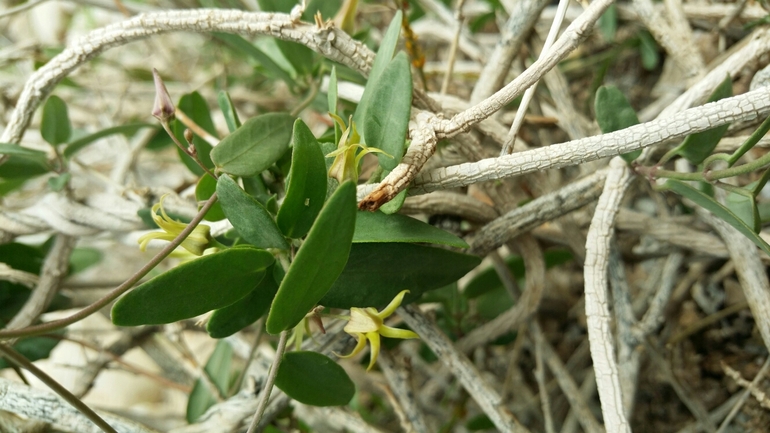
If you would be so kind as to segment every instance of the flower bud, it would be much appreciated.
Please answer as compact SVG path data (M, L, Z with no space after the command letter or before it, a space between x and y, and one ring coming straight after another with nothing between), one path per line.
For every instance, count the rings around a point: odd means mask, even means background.
M153 72L156 94L152 115L162 122L168 122L174 119L175 111L175 106L157 70L153 67Z

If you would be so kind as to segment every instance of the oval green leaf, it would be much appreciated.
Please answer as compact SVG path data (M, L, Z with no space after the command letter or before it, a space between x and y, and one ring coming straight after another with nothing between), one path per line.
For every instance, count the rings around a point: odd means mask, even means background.
M708 195L685 183L674 179L668 179L662 188L671 190L691 200L700 206L708 210L715 215L735 228L745 236L751 240L767 254L770 255L770 245L766 242L748 225L738 216Z
M195 192L197 203L202 203L208 200L213 195L216 190L217 184L217 180L210 175L206 173L199 180L196 186ZM219 201L217 201L206 214L204 217L207 221L219 221L226 218Z
M269 212L257 201L238 186L234 180L226 175L222 175L217 182L216 191L224 213L244 240L251 244L260 248L274 248L287 250L289 246Z
M702 163L713 151L730 126L730 124L726 124L721 126L698 133L689 135L685 139L679 147L679 154L695 165ZM725 79L714 91L710 96L708 102L712 102L732 96L732 79L728 74Z
M186 319L233 304L253 290L265 275L265 269L274 262L273 256L264 250L240 247L233 248L199 258L182 264L142 284L128 293L117 301L111 311L113 323L119 326L130 326L164 324Z
M404 215L397 214L387 215L381 212L373 212L359 211L356 218L356 227L352 243L371 243L394 242L442 244L462 248L468 248L468 244L460 238L450 233L418 220Z
M450 251L440 248L404 243L364 243L353 245L346 267L327 294L318 303L331 308L370 307L381 307L387 305L401 290L410 290L410 294L405 298L405 302L410 302L419 297L423 292L440 288L455 281L477 266L482 261L479 257Z
M274 297L278 289L278 285L273 275L275 265L266 271L266 275L255 289L250 293L240 300L226 307L215 310L210 317L206 327L207 331L212 338L224 338L233 334L250 325L256 321L267 312Z
M211 158L221 171L238 176L253 176L265 170L277 161L288 150L292 131L293 117L287 114L277 113L268 113L250 119L234 132L222 140L214 149L211 154Z
M378 148L389 154L377 153L380 165L387 170L393 170L401 160L404 153L404 146L410 114L412 95L412 80L409 59L405 52L399 52L382 73L373 90L366 109L366 116L364 120L365 138L367 146Z
M596 120L604 134L624 129L639 123L638 117L625 96L616 86L601 86L597 91L595 101L595 106ZM642 150L641 149L621 155L621 157L628 162L633 161L641 155Z
M286 196L277 216L277 225L286 236L293 238L300 238L307 234L320 211L323 206L327 187L327 174L324 156L316 139L310 130L301 119L297 119L294 125L292 161Z
M65 143L70 139L71 133L71 125L66 104L62 99L52 94L46 101L43 108L43 113L41 123L41 135L45 141L54 146Z
M182 111L199 126L214 137L218 135L212 120L207 101L197 92L192 92L181 97L177 107ZM193 144L197 152L197 155L203 165L212 170L214 165L211 159L212 146L206 141L199 136L195 135L193 139ZM190 171L199 176L204 173L203 169L188 155L177 148L180 158ZM184 137L184 131L186 128L179 120L175 120L173 130L175 135L179 142L186 145L186 141Z
M278 370L275 385L289 396L300 403L316 406L335 406L346 405L351 399L355 392L355 386L343 368L328 357L316 352L306 351L287 352L284 356Z
M356 186L351 180L342 184L327 201L282 281L269 312L266 325L268 333L275 334L297 325L314 305L326 294L345 267L350 252L356 217Z

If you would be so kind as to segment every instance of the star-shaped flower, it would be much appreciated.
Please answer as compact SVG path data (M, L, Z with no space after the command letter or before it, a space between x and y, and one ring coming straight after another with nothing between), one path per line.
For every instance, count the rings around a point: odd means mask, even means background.
M367 371L371 370L377 360L380 348L380 336L391 338L411 339L420 337L415 333L408 330L393 328L383 324L384 320L395 312L400 305L404 297L408 290L404 290L399 293L390 303L385 309L379 312L374 308L370 307L364 308L358 308L354 307L350 309L350 319L348 324L344 327L344 331L353 336L357 339L357 345L349 355L337 355L341 358L348 358L358 354L364 349L367 339L371 344L371 352L370 361Z
M347 180L357 181L359 176L359 162L367 153L381 153L392 158L392 156L381 150L376 148L366 146L360 143L361 138L351 117L349 119L349 124L346 128L344 121L339 116L330 113L331 116L343 131L337 149L325 156L328 157L335 157L329 170L329 177L336 178L340 184Z
M164 231L158 232L151 232L141 236L138 240L141 250L144 251L151 240L158 239L169 241L173 241L187 226L187 224L173 220L167 214L163 206L165 195L161 197L160 202L153 205L151 212L152 220ZM182 242L181 246L189 252L198 256L202 255L204 251L210 243L210 226L199 224L187 238ZM160 215L157 214L160 210Z

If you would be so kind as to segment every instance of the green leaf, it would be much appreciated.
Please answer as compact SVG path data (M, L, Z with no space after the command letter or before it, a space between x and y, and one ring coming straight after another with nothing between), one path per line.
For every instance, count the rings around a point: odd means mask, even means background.
M284 56L291 64L298 75L307 75L312 72L315 53L304 45L293 42L276 39L276 43ZM267 11L289 13L296 4L295 2L283 0L258 0L261 11Z
M287 72L264 52L242 37L235 34L213 32L212 35L223 42L230 47L251 59L264 68L265 72L272 78L281 79L291 88L294 88L298 85L288 72Z
M679 146L679 154L695 165L702 163L713 151L729 127L729 123L721 126L698 133L689 135L685 139L683 143ZM712 102L732 96L732 80L728 74L725 79L714 91L709 98L708 102Z
M326 197L327 183L327 174L324 156L318 143L311 131L302 120L298 119L294 125L292 161L286 196L278 212L277 219L277 225L286 236L293 238L301 238L309 231L315 219L321 210Z
M395 242L418 243L427 243L447 245L462 248L468 248L468 244L460 238L450 233L418 220L404 215L397 214L387 215L381 212L373 212L361 211L357 213L355 231L353 239L353 243L372 243Z
M284 354L283 358L278 370L275 385L293 399L304 404L316 406L335 406L346 405L351 399L355 393L355 387L345 370L328 357L316 352L306 351L297 351Z
M242 299L224 308L215 310L209 319L206 328L207 331L212 338L224 338L233 334L250 325L256 321L267 312L278 288L278 284L273 276L276 266L274 265L266 271L266 275L255 289Z
M397 213L400 210L404 203L408 193L408 187L400 192L392 199L388 202L381 206L379 210L384 213L389 215Z
M39 158L30 159L30 158L12 155L0 166L0 179L29 179L50 172L51 169L46 162L44 162Z
M198 92L192 92L181 97L178 106L179 110L183 111L187 116L208 133L215 137L217 136L217 132L212 120L207 102ZM210 169L214 167L211 158L212 146L203 139L195 135L193 139L193 144L197 152L197 155L203 165ZM203 169L188 155L183 153L181 149L177 148L178 153L183 163L187 166L190 171L199 176L204 173ZM179 142L186 146L186 141L184 137L184 130L187 128L177 119L174 123L174 134Z
M63 154L65 158L69 159L82 149L102 138L116 134L124 134L133 135L138 129L145 128L151 128L160 129L156 125L145 123L128 123L130 124L116 126L104 129L73 141L68 144L65 148Z
M45 141L54 146L65 143L70 139L71 133L71 125L66 104L62 99L52 94L46 101L43 108L43 113L41 123L41 135Z
M48 162L46 153L42 151L34 149L26 148L16 144L6 143L0 143L0 155L7 155L22 158L38 164L42 167L48 167Z
M706 209L735 228L745 236L751 240L767 254L770 255L770 246L748 225L738 216L729 209L716 201L715 199L707 195L695 188L683 182L669 178L663 186L663 188L673 191L691 200L700 206Z
M218 341L212 354L204 367L205 372L219 391L221 395L226 396L228 391L230 376L230 367L233 354L233 349L226 341ZM186 415L188 423L193 423L210 407L214 405L217 401L216 397L212 395L208 387L203 381L203 379L198 379L195 384L188 400Z
M377 154L381 166L387 170L393 170L401 160L404 152L404 145L410 114L412 94L412 80L408 56L403 52L399 52L386 68L372 90L364 120L364 128L366 132L366 145L372 147L379 148L389 155Z
M628 101L621 91L616 86L601 86L597 91L595 101L596 120L604 134L624 129L639 123L638 117ZM642 149L621 155L627 162L631 162L641 155Z
M269 212L257 201L238 186L234 180L226 175L219 177L216 189L218 197L225 215L244 240L255 246L262 248L274 248L288 250L289 246Z
M51 352L62 339L51 336L40 336L36 337L26 338L17 342L13 346L14 349L30 361L33 362L39 360L48 358ZM0 370L7 368L11 365L5 358L0 357Z
M169 323L194 317L212 310L228 306L241 299L254 289L265 275L265 269L274 262L273 256L266 251L247 247L238 247L207 255L184 263L146 282L129 292L115 303L111 311L113 323L119 326L132 326Z
M253 176L260 173L275 163L288 150L292 132L292 125L294 121L291 115L280 113L269 113L249 119L238 129L222 140L212 151L211 156L216 165L220 170L233 175L242 176Z
M354 114L353 120L356 124L363 143L366 143L366 139L364 121L367 116L368 102L372 97L373 90L377 83L380 77L391 61L395 52L399 37L402 24L402 11L399 9L394 16L382 40L367 80L367 84Z
M201 176L197 184L195 192L197 202L202 203L208 200L214 193L217 187L217 180L210 175L206 173ZM208 221L219 221L225 219L225 215L220 202L218 200L205 215L204 219ZM200 210L201 205L199 205Z
M346 267L329 291L320 301L321 305L334 308L367 307L380 307L386 305L402 290L410 290L410 294L405 298L405 302L411 302L427 291L437 289L455 281L477 266L482 261L479 257L450 251L440 248L404 243L362 243L353 245Z
M755 197L751 193L750 191L745 191L745 194L741 194L734 192L730 192L725 199L725 206L733 212L737 216L748 226L752 228L755 233L759 233L761 229L761 220L759 215L759 211Z
M658 66L660 59L658 52L658 47L653 37L646 31L639 32L640 45L639 46L640 54L643 68L649 71L654 70Z
M241 126L241 123L236 110L232 102L230 95L225 91L220 91L217 96L217 100L226 122L229 132L233 132Z
M69 274L71 275L76 274L98 263L102 260L102 254L100 250L94 248L84 247L77 247L72 252L69 259Z
M617 9L615 4L611 4L599 18L599 28L603 37L606 41L610 42L614 41L617 28L618 19L617 14Z
M334 17L341 7L343 0L310 0L303 14L303 20L310 22L312 21L317 12L320 12L322 17L327 18Z
M70 173L63 173L63 174L56 176L49 177L47 180L47 183L50 189L55 192L58 192L64 189L72 177Z
M312 227L305 241L300 248L286 274L273 301L267 320L267 331L273 335L297 325L311 308L326 294L345 267L350 252L356 217L356 186L351 180L342 184L328 200Z

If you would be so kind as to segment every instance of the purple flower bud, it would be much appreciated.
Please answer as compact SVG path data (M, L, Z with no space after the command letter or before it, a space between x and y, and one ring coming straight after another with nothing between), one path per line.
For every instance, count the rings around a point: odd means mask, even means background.
M174 119L175 111L175 106L157 70L153 67L153 72L156 94L152 115L162 122L167 122Z

